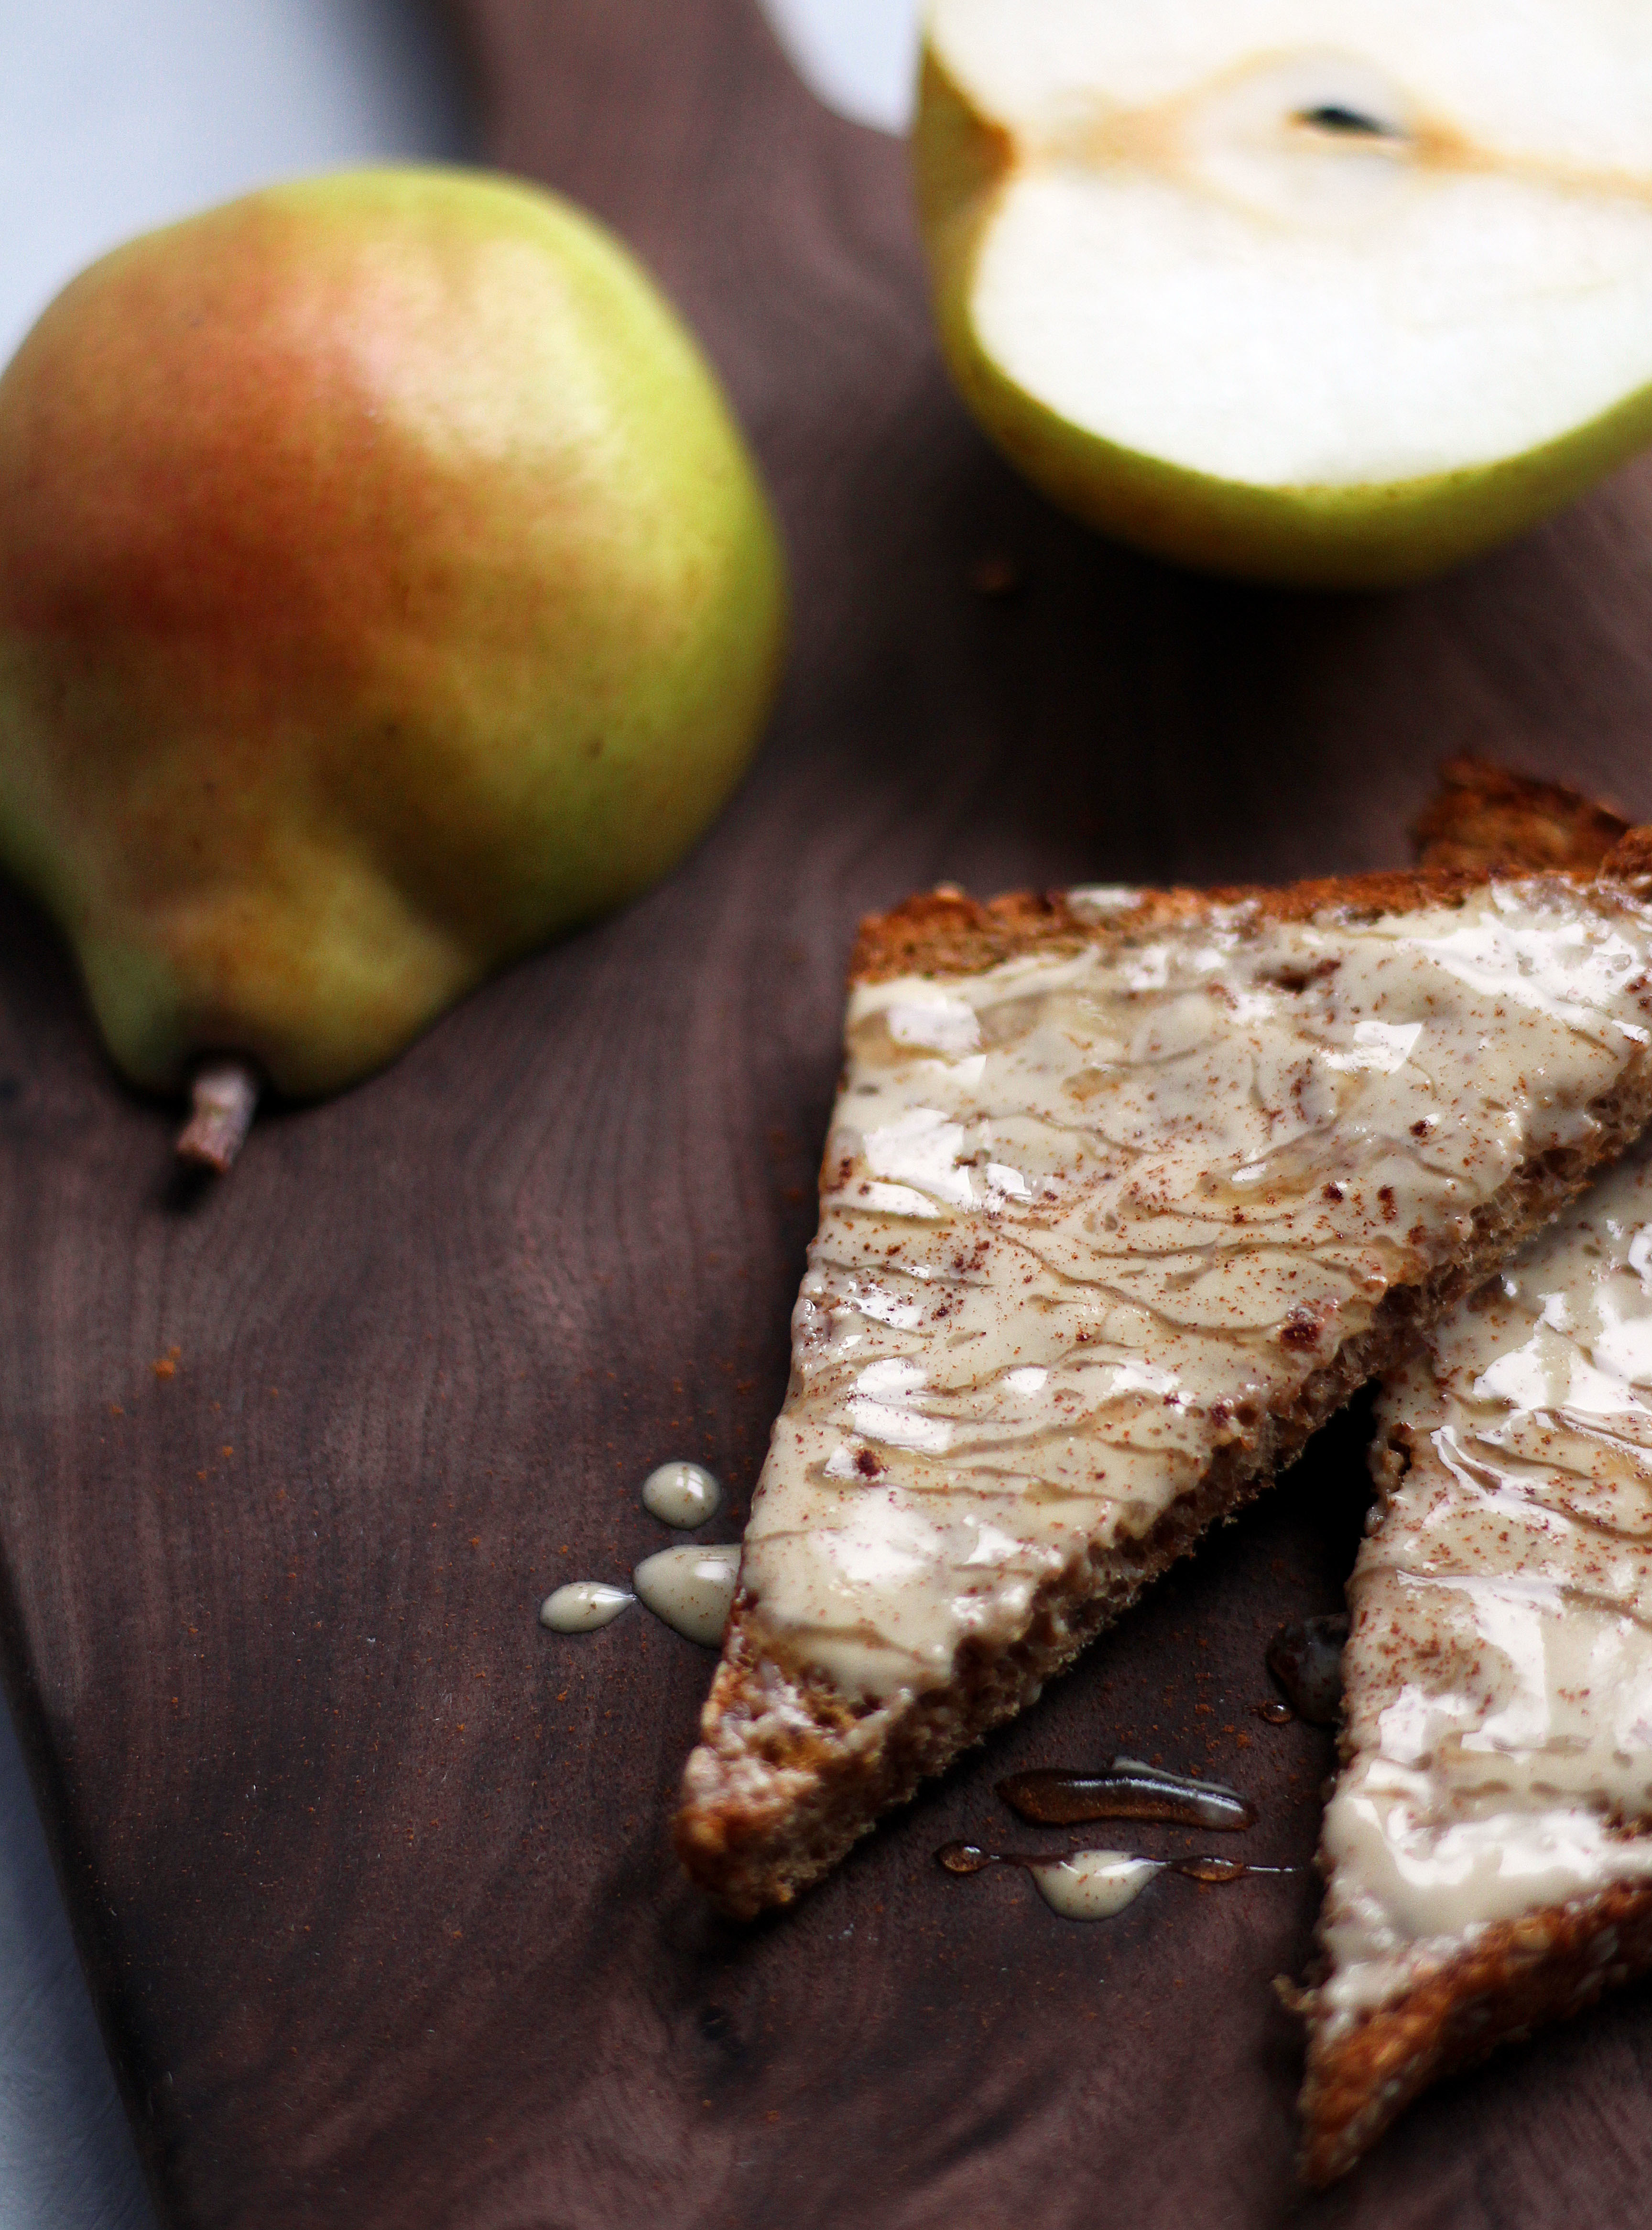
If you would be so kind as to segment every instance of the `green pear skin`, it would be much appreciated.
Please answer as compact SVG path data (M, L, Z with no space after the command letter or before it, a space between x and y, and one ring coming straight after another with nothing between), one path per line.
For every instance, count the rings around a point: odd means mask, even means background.
M326 1094L379 1068L483 976L551 935L621 904L665 873L707 826L747 765L775 694L785 632L784 568L765 493L713 377L679 321L627 252L595 221L545 191L474 173L412 169L348 173L264 191L132 242L84 272L49 306L0 379L0 856L56 917L74 946L108 1049L136 1084L169 1090L212 1050L250 1059L284 1094Z

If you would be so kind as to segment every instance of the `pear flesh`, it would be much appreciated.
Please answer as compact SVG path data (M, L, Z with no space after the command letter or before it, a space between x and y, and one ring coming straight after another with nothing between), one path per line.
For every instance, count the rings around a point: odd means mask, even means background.
M922 211L944 339L964 394L1011 455L1048 492L1096 524L1183 561L1285 580L1372 584L1432 571L1521 528L1652 438L1652 15L1606 0L1182 0L1158 8L1090 0L934 0L915 143Z
M118 1065L141 1086L176 1089L203 1055L228 1054L289 1095L325 1094L371 1073L502 962L644 890L699 836L745 767L773 697L785 623L782 566L766 497L714 378L682 325L625 249L594 222L546 192L479 175L416 170L349 174L265 192L132 242L81 274L47 311L0 380L0 856L55 913L77 951L98 1021ZM228 1136L220 1104L207 1144Z

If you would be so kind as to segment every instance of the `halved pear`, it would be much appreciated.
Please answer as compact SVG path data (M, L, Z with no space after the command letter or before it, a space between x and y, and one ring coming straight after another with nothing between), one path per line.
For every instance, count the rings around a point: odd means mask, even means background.
M1652 9L1589 0L931 0L914 145L920 207L945 351L966 399L1010 458L1052 498L1102 529L1174 559L1233 573L1307 583L1374 585L1427 575L1524 528L1652 439Z

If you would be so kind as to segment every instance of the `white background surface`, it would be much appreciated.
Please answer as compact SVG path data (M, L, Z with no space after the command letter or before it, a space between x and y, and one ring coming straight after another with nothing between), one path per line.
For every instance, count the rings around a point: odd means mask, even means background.
M472 150L458 74L433 5L411 0L10 0L0 7L0 199L4 249L0 260L0 358L5 358L48 298L88 260L131 235L279 177L391 155L462 157Z
M431 0L149 0L117 8L107 0L12 0L0 10L0 353L6 358L46 301L87 261L130 235L277 177L374 158L472 159L472 124L455 55ZM75 1956L10 1723L0 1711L0 2230L150 2230L154 2220ZM907 115L916 57L916 0L762 0L786 49L824 97L858 121L900 130Z
M826 101L853 119L891 132L903 132L910 117L917 67L919 0L762 0L774 28L797 67Z

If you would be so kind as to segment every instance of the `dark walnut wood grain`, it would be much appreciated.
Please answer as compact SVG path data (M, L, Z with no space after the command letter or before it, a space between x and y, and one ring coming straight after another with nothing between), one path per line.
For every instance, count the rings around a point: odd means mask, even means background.
M1580 2226L1636 2220L1652 2166L1652 2000L1636 1992L1425 2101L1339 2192L1303 2205L1291 2172L1300 2040L1268 1987L1305 1959L1317 1892L1308 1872L1215 1890L1163 1879L1114 1924L1063 1925L1019 1878L944 1879L935 1847L1010 1831L991 1788L1006 1771L1127 1751L1231 1777L1262 1807L1250 1855L1307 1866L1331 1738L1252 1717L1276 1622L1337 1606L1365 1495L1358 1420L1336 1427L1279 1492L1165 1585L1026 1718L893 1822L795 1914L745 1931L714 1919L675 1871L665 1826L710 1660L636 1614L583 1643L542 1634L535 1605L562 1577L616 1575L666 1538L637 1501L649 1466L683 1453L723 1472L740 1518L777 1402L839 1047L840 978L858 913L943 876L981 892L1088 878L1261 880L1396 863L1440 757L1471 746L1652 810L1652 472L1639 467L1517 547L1413 594L1311 600L1202 582L1136 559L1070 525L1010 477L952 400L932 345L900 147L826 115L792 78L748 0L472 0L468 19L501 161L591 203L640 248L707 339L773 479L796 567L797 644L783 706L759 768L712 838L665 889L476 996L382 1078L330 1105L265 1117L229 1183L189 1193L168 1177L170 1112L125 1094L103 1064L58 945L21 901L4 899L0 970L4 1344L0 1539L7 1667L74 1914L168 2220L188 2230L1078 2230L1078 2225ZM984 559L1014 569L1010 595L971 586Z

